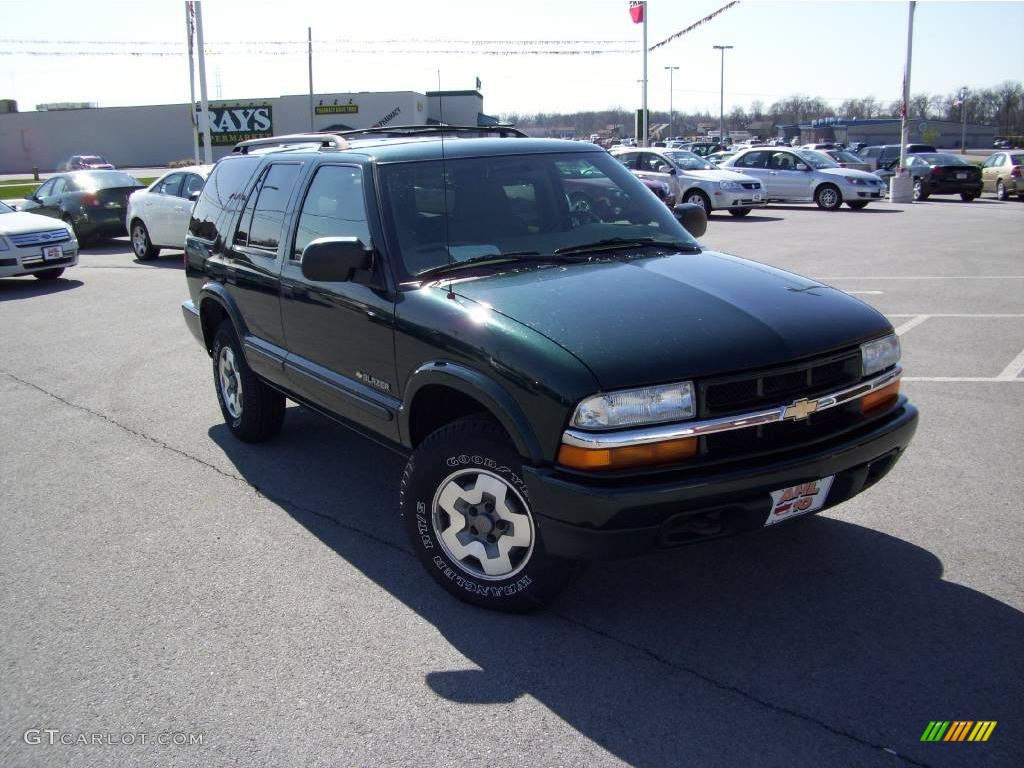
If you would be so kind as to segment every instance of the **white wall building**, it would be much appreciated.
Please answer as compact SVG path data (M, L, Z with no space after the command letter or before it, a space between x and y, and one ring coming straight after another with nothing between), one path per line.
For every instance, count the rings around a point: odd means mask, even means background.
M73 154L100 154L119 167L163 166L172 161L193 158L193 137L188 104L184 104L0 113L0 173L30 173L34 167L42 171L56 170L59 163ZM314 94L312 124L315 131L366 128L381 125L418 125L440 122L466 125L489 124L493 120L483 114L483 98L478 90L418 92L409 91ZM310 131L309 96L305 94L262 99L210 101L210 117L215 159L229 153L236 141L263 136Z

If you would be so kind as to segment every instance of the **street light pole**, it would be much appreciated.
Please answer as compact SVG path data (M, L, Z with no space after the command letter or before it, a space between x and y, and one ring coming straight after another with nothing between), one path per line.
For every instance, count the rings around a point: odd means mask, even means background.
M670 75L670 124L669 128L670 138L675 135L674 126L674 112L673 97L674 93L673 88L673 77L674 71L680 68L677 66L665 66L664 69L668 70Z
M724 130L724 54L725 50L731 49L735 46L729 45L725 46L721 45L714 45L714 49L720 50L721 54L721 67L720 90L720 126L719 143L725 147Z
M961 104L961 112L962 126L960 148L961 154L965 154L966 130L966 102L968 91L967 86L962 86L959 93Z

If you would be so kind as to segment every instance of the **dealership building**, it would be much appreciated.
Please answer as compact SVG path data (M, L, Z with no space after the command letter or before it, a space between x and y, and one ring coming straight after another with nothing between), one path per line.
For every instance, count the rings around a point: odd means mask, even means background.
M193 131L189 104L43 110L30 112L0 111L0 174L56 170L60 162L75 154L100 154L119 167L163 166L172 161L193 158ZM279 134L306 132L311 128L315 131L356 129L390 125L423 125L442 122L461 125L492 125L498 121L483 113L483 97L479 90L417 92L409 91L314 94L312 116L309 95L288 95L275 98L209 102L209 118L214 159L228 153L237 141Z
M871 145L900 143L902 121L897 118L884 118L862 119L827 117L800 124L782 125L777 126L779 135L787 139L797 137L800 143L825 142L829 141L840 142L848 146L861 142ZM967 148L991 148L997 132L996 126L927 119L913 119L908 121L910 143L924 143L940 148L960 148L962 133Z

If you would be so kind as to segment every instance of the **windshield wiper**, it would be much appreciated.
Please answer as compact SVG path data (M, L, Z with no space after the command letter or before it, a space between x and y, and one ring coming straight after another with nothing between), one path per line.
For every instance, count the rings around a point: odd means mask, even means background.
M416 274L416 279L421 281L467 268L483 266L500 265L517 262L559 261L564 260L550 254L546 255L536 251L520 251L498 254L484 255L440 265Z
M695 244L661 240L653 238L620 238L616 237L600 240L590 243L559 248L554 251L554 255L577 254L591 252L655 246L686 253L700 253L701 249Z

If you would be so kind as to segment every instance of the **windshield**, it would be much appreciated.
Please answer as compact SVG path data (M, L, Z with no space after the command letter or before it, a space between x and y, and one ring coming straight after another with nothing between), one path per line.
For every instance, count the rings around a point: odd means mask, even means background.
M957 156L943 153L916 153L912 156L930 165L968 165L968 163Z
M715 170L715 166L703 158L692 152L679 150L674 150L662 153L674 162L673 163L682 170L686 171L705 170Z
M1024 154L1015 154L1010 156L1010 161L1012 165L1024 165Z
M99 156L82 156L80 159L82 163L89 164L109 164L103 157Z
M829 155L839 162L850 163L862 163L863 159L860 157L849 151L843 150L834 150L828 153Z
M0 202L0 214L9 213L13 213L14 209L2 202Z
M810 150L796 150L796 153L809 165L814 169L835 168L840 166L833 160L822 152Z
M126 173L110 171L102 172L82 172L71 174L70 179L74 187L80 191L91 191L121 187L137 187L142 186L136 178Z
M379 171L389 241L397 243L403 265L403 281L450 264L519 255L548 256L607 240L649 241L697 246L695 241L660 200L612 156L604 152L479 157L389 164L382 164Z

